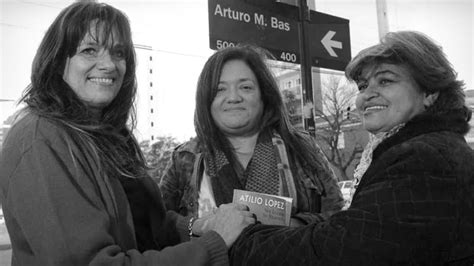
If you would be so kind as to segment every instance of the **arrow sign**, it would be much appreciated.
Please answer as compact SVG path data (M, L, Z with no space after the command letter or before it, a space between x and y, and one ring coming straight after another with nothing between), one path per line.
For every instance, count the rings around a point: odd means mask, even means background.
M332 57L338 57L336 53L334 52L333 47L335 48L342 49L342 44L341 42L332 40L332 37L337 33L333 31L328 31L321 41L324 47Z
M351 58L351 50L349 30L349 21L341 18L334 17L326 18L329 15L316 14L323 17L325 21L317 21L318 16L313 16L317 19L312 19L309 25L310 39L310 47L312 62L312 66L344 71L347 64Z
M230 46L234 46L240 43L250 43L264 48L271 52L276 60L299 64L300 60L298 34L298 7L280 3L273 0L208 0L209 32L210 48L215 50ZM351 58L351 50L349 28L349 20L316 11L310 9L310 20L307 26L309 54L312 66L343 71Z

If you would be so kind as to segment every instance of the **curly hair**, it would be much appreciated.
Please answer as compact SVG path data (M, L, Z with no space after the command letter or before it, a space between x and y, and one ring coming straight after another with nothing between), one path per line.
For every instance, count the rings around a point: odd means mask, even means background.
M402 64L408 67L412 76L422 91L428 94L439 93L437 98L433 105L426 109L425 112L433 114L447 113L456 110L461 110L465 115L467 122L471 116L471 112L465 104L464 85L463 81L457 80L457 73L453 68L440 46L427 36L419 32L411 31L399 31L397 32L389 32L383 37L379 44L369 47L361 51L347 66L345 72L347 79L357 81L359 78L364 68L376 66L383 63L396 64Z

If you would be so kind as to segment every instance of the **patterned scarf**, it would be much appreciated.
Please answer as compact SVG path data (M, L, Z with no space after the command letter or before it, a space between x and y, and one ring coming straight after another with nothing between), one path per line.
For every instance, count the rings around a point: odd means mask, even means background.
M277 164L277 158L270 134L261 133L258 137L253 155L246 169L235 159L230 161L223 152L219 150L215 152L214 158L206 158L212 156L206 156L205 161L207 168L208 174L210 178L215 200L217 206L224 203L232 202L233 194L234 189L246 190L269 194L278 195L279 191L280 179Z
M380 143L384 140L397 133L405 124L404 123L396 126L390 130L386 132L382 132L375 134L369 134L369 140L363 152L359 163L354 172L353 187L357 188L358 184L359 184L362 177L365 173L370 165L372 161L373 152Z

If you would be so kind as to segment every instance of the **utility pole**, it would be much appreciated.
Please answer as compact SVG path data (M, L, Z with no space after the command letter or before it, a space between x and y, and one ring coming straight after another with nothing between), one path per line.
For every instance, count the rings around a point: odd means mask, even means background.
M386 0L375 0L376 2L376 7L377 17L378 27L379 39L382 39L389 30L388 22L387 9L387 5Z

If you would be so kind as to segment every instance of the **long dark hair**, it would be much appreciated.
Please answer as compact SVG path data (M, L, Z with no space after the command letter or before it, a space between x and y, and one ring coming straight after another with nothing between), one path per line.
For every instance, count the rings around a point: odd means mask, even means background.
M64 126L71 134L74 141L89 148L92 153L98 160L101 171L110 175L119 174L129 176L136 176L145 165L143 158L137 143L132 134L132 130L135 126L135 116L134 101L137 89L135 72L136 64L130 26L128 19L122 12L106 4L91 2L77 2L62 10L47 31L37 51L32 67L31 83L25 91L22 100L28 105L28 110ZM67 58L75 54L78 46L87 33L103 41L106 46L113 45L113 38L118 38L125 48L126 71L124 75L122 86L114 100L102 110L102 115L99 120L93 118L93 114L62 78ZM95 24L95 28L90 27Z
M281 136L290 152L296 154L299 161L304 164L308 164L315 168L321 168L321 159L319 151L314 149L314 146L309 137L305 134L295 129L289 121L288 113L282 99L275 77L268 67L266 60L271 58L270 54L265 50L257 47L246 45L230 47L216 51L207 61L200 75L198 82L196 96L196 105L194 117L195 128L198 139L201 143L206 153L213 156L215 150L222 150L231 161L235 157L231 154L233 147L221 131L217 127L211 115L211 105L217 93L217 88L223 65L230 60L241 60L247 64L254 73L257 79L261 92L264 109L260 125L260 132L267 130L274 130Z
M436 114L440 114L455 111L461 111L464 115L467 122L471 116L471 111L465 106L464 83L457 79L457 74L448 60L441 47L427 36L419 32L411 31L400 31L398 32L390 32L384 36L379 44L372 46L361 51L348 65L345 72L348 79L357 81L359 78L363 69L368 66L375 66L382 63L399 64L405 65L410 69L410 73L423 92L430 94L439 92L437 99L430 107L425 110L425 113Z

